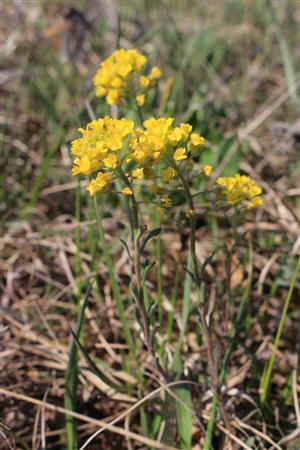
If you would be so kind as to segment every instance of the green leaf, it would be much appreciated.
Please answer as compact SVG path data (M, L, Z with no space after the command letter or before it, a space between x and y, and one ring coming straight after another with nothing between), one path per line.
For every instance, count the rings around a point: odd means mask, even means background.
M120 392L124 392L124 390L122 390L121 386L116 383L109 377L103 372L101 372L101 371L93 361L87 352L78 339L76 335L73 330L69 328L73 338L80 352L83 356L88 365L89 369L102 381L106 384L110 386L114 389L119 391Z
M143 265L143 269L142 280L144 284L146 282L149 271L155 266L155 261L151 261L148 259L146 259L145 263Z
M144 251L146 246L151 240L160 235L161 231L161 227L151 230L145 239L144 240L141 246L141 252L143 252Z
M121 243L123 247L126 251L130 261L132 261L132 258L130 254L129 248L126 242L121 238L120 239Z

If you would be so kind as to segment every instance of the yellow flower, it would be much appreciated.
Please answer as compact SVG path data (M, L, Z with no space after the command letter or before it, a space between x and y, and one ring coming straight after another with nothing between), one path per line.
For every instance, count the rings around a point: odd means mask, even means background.
M183 137L183 133L180 127L177 127L175 128L169 132L168 136L168 140L169 140L171 144L175 146L176 145L181 141Z
M157 119L151 118L144 121L143 125L144 129L138 128L132 135L128 145L128 160L132 160L143 166L151 164L158 163L165 153L166 152L168 143L167 136L171 128L173 120L172 118L161 118Z
M134 169L131 173L131 175L134 177L132 178L143 179L144 177L144 169L142 168L136 168L138 169Z
M194 211L191 209L189 209L185 211L185 214L187 218L189 218L193 216L194 216Z
M167 168L163 170L162 174L162 178L164 182L168 182L175 177L176 172L175 171L172 167L167 167Z
M122 95L120 91L116 89L109 89L106 99L107 99L107 103L110 105L117 104L115 105L120 105L120 102Z
M154 66L151 70L149 77L152 80L156 80L160 78L161 78L162 74L161 70L158 67Z
M120 77L116 77L112 79L111 83L111 87L115 89L119 89L124 87L124 83L122 79Z
M74 165L72 169L72 175L82 174L85 175L89 175L100 168L100 164L98 160L96 159L92 159L87 156L82 155L84 156L76 158L75 157L74 164Z
M124 187L121 192L123 195L128 196L132 196L133 194L133 193L132 189L128 187Z
M252 209L263 205L263 201L261 197L254 197L254 198L248 201L247 205L247 209Z
M117 156L113 155L114 154L110 154L105 158L104 158L103 162L105 166L105 167L115 169L118 163L118 159Z
M143 106L145 102L145 94L139 94L141 95L137 95L136 98L136 102L138 106Z
M101 97L106 96L107 104L120 104L131 81L131 74L139 74L143 66L147 60L145 56L139 53L134 49L126 50L124 49L120 49L113 52L109 57L102 61L94 77L94 83L97 96Z
M74 164L72 170L73 175L81 174L90 175L94 172L99 172L96 178L91 181L88 187L89 192L93 195L99 191L103 190L109 182L107 170L112 171L117 168L122 169L127 175L136 179L145 179L154 181L153 185L149 187L149 191L162 194L161 189L156 185L156 180L176 186L178 182L176 171L170 162L170 153L174 152L172 158L176 161L186 160L185 169L188 173L194 169L194 162L189 151L185 146L188 139L196 145L199 144L195 133L191 135L192 125L182 123L179 127L172 127L174 118L150 118L144 121L142 127L134 129L134 122L128 119L118 119L106 116L90 122L85 129L79 129L82 136L71 143L71 152L74 157ZM210 166L204 166L203 171L207 176L211 171ZM162 201L165 207L172 201L166 196ZM114 85L118 85L119 81L116 77ZM182 147L176 148L182 142ZM126 63L123 67L128 68ZM109 76L109 72L104 75ZM115 176L119 176L116 171ZM135 167L132 171L131 166Z
M256 183L247 176L238 174L233 175L235 176L229 177L222 177L218 178L216 182L221 190L221 195L228 203L232 205L236 205L244 201L246 202L246 205L249 209L260 206L264 203L260 197L262 190Z
M173 157L175 161L179 161L187 158L186 149L184 148L179 148L175 150Z
M88 175L97 170L105 168L115 168L118 163L118 157L111 153L121 151L125 139L131 132L134 125L133 121L126 119L117 119L106 116L102 119L94 120L87 125L86 129L79 129L82 137L73 141L71 145L71 152L75 157L72 172L73 175L81 174Z
M93 196L104 189L111 179L112 178L112 174L111 173L107 173L99 172L96 177L95 179L91 180L91 181L87 187L87 189L89 192L91 196Z
M189 124L185 123L181 123L180 126L179 126L181 130L183 135L183 139L188 139L189 136L192 130L192 126Z
M211 165L205 165L202 170L203 174L208 177L211 175L213 168Z
M96 96L101 97L105 96L107 92L107 89L103 86L100 85L96 87Z
M169 194L164 194L161 199L161 201L164 207L166 208L170 208L172 205L172 201L170 197L169 198Z
M150 84L150 79L146 76L141 76L139 80L139 86L143 89L147 88Z
M205 144L205 139L197 133L192 133L190 137L190 142L189 140L188 146L189 150L193 151L203 147Z

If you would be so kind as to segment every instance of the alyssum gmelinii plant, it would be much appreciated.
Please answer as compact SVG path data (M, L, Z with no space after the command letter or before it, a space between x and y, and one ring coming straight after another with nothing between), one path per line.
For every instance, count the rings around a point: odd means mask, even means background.
M195 196L191 187L197 177L203 180L211 174L213 167L208 165L199 166L199 156L206 140L187 123L176 124L174 119L169 117L151 118L144 120L140 126L136 126L133 120L125 118L118 119L106 116L89 123L85 129L79 129L82 136L72 142L71 151L74 157L73 174L91 177L87 189L91 196L106 192L115 192L128 198L130 207L133 242L134 289L133 294L141 319L145 343L161 375L166 378L166 371L155 352L148 313L145 305L143 285L145 280L145 271L142 264L142 253L140 217L140 197L146 196L159 206L161 210L171 209L173 205L172 197L174 193L180 191L186 199L185 215L190 220L190 253L193 264L192 275L195 288L199 295L199 308L204 340L207 351L209 371L215 393L218 398L222 414L227 427L230 427L222 397L217 366L214 355L210 329L205 317L205 307L200 300L200 288L202 283L200 263L196 255L196 225ZM157 67L153 67L148 74L141 73L147 61L145 56L134 50L120 50L116 51L101 63L94 79L97 96L104 97L109 105L128 106L132 97L137 108L143 107L148 90L155 86L162 73ZM255 208L262 205L261 188L247 176L236 174L230 177L218 178L212 190L216 199L214 206L224 203L237 209Z

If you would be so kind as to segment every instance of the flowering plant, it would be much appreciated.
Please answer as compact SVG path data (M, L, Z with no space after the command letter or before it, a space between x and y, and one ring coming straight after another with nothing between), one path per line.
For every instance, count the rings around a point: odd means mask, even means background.
M200 320L207 353L209 371L215 394L214 406L204 449L209 450L211 443L211 431L215 418L218 403L226 426L230 432L230 422L223 398L222 387L214 354L210 327L206 317L206 305L202 302L203 268L196 254L196 224L195 195L192 190L192 183L196 176L204 179L211 176L214 167L209 165L199 166L199 156L205 145L205 139L188 123L176 123L172 117L146 118L139 127L133 120L126 118L119 119L108 116L91 121L84 129L80 128L81 137L72 142L71 149L74 159L72 174L91 177L87 189L90 195L96 199L98 193L114 191L128 198L128 202L132 232L132 250L126 245L132 267L132 296L138 311L144 342L156 368L162 379L166 381L169 368L162 357L157 354L153 330L154 326L145 297L145 283L151 263L142 256L149 241L160 234L160 228L145 234L145 227L141 227L140 208L137 196L150 195L164 209L172 207L171 191L180 190L185 198L187 205L185 212L190 224L188 269L197 295ZM97 96L104 97L109 105L128 106L132 96L138 109L144 104L148 90L157 83L162 74L158 67L153 67L148 75L142 74L142 70L147 61L146 57L135 50L119 49L101 63L94 79ZM224 202L230 206L251 209L262 205L261 189L255 182L245 175L236 174L230 177L219 177L210 190L216 197L215 206ZM124 329L126 324L120 308ZM103 227L100 222L101 234L104 238ZM160 304L160 316L163 316L162 304ZM140 183L144 186L141 192Z

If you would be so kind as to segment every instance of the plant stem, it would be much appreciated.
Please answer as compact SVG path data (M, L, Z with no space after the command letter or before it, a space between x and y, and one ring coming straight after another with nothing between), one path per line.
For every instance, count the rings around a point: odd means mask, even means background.
M162 265L162 244L161 237L160 234L157 238L156 250L157 264L157 292L158 312L159 322L162 327L163 323L162 325L163 317L163 288ZM157 212L155 220L155 225L158 229L159 228L161 224L160 218L160 214Z
M132 217L132 232L134 252L133 261L136 285L136 301L141 318L145 342L145 344L155 363L157 369L164 379L166 378L165 374L153 347L152 343L149 318L146 310L144 298L144 293L141 269L141 259L140 236L139 213L138 203L137 203L132 186L128 178L122 169L119 169L118 172L125 185L132 190L132 194L130 197L130 202Z
M199 309L200 318L202 327L205 346L207 351L208 365L213 387L215 392L215 396L214 401L215 403L219 402L221 412L227 429L231 431L231 425L229 420L221 390L221 385L219 381L217 366L214 356L212 339L211 334L205 315L205 308L201 305ZM187 182L178 165L174 163L171 164L176 171L183 187L186 199L188 203L189 207L192 211L192 215L190 218L190 243L189 241L191 255L192 259L196 286L199 298L200 298L200 289L202 282L196 250L196 221L193 197L191 193Z
M124 308L119 289L117 282L115 277L113 264L112 259L110 255L108 245L105 237L103 225L103 221L102 210L99 206L96 197L94 197L97 223L98 223L99 235L102 245L105 262L107 266L113 294L116 304L118 312L122 325L124 333L125 338L131 354L134 355L135 353L135 347L133 339L130 331L125 313Z

